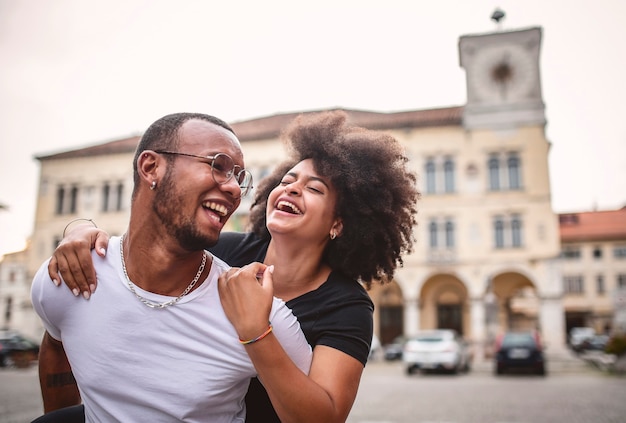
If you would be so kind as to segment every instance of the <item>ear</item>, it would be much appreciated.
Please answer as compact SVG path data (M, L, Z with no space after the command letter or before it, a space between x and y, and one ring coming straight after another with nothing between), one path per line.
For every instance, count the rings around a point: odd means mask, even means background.
M338 235L336 236L341 236L342 234L343 228L343 224L342 219L338 218L337 218L333 224L331 228L331 234L333 231Z
M154 182L158 183L162 176L158 170L164 166L160 166L162 162L162 157L158 154L151 150L145 150L138 156L137 163L137 171L142 181L143 181L149 186Z

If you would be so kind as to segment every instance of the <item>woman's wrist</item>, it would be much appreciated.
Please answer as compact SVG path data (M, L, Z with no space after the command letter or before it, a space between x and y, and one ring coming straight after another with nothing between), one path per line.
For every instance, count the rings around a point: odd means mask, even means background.
M67 232L69 227L71 227L70 232L75 227L84 225L87 223L82 223L74 225L75 223L82 222L88 222L92 224L95 228L98 228L93 219L89 218L76 218L67 223L67 224L64 229L62 234L62 238L65 238Z
M271 333L273 329L271 322L268 322L268 327L263 333L256 337L248 340L245 340L239 339L239 342L243 345L247 345L252 344L261 340Z

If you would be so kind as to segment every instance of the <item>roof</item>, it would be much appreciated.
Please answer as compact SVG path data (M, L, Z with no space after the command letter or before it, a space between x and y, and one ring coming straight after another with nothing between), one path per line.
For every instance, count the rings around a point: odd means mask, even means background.
M457 125L461 126L463 107L457 106L444 108L397 112L387 113L342 109L333 109L287 113L238 122L231 124L238 137L242 141L248 141L271 138L279 136L281 131L295 118L300 115L317 113L334 110L342 110L347 113L349 122L354 125L375 130L385 130L405 128L430 127Z
M626 206L618 210L570 213L559 214L560 234L561 242L565 243L570 242L595 241L626 240Z
M138 144L141 137L139 135L126 138L72 150L53 154L36 156L35 158L39 160L59 159L76 158L125 153L134 152Z
M376 130L385 130L424 127L433 127L455 125L461 125L462 121L463 106L388 113L340 109L333 109L276 114L259 118L230 123L240 141L244 142L278 137L283 129L295 118L302 114L310 114L333 110L342 110L347 113L349 122L354 125ZM134 152L140 139L139 135L126 138L63 152L45 155L35 156L39 160L77 158L102 155Z

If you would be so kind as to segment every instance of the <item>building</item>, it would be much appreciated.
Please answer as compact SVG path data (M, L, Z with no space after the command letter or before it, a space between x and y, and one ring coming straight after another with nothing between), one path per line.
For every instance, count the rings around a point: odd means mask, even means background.
M541 91L539 57L542 31L539 27L521 30L462 36L459 43L460 64L466 71L468 101L464 106L393 113L346 110L352 123L390 133L403 142L420 181L423 194L416 231L416 249L405 261L392 284L372 291L371 295L377 305L376 330L383 343L402 333L410 334L421 328L447 327L455 329L479 344L490 343L495 333L509 327L539 329L552 345L563 345L565 332L559 262L560 245L558 219L552 210L548 168L549 143L545 136L545 115ZM125 231L132 180L131 160L138 136L38 158L41 164L41 180L29 266L31 274L50 254L67 222L76 217L91 217L115 235ZM289 113L234 123L234 128L243 144L247 166L258 180L283 157L279 133L298 113ZM235 229L244 229L248 204L243 204L230 224Z
M405 145L410 161L416 172L423 195L419 208L415 250L405 258L392 283L369 291L376 305L375 330L383 344L402 334L409 335L422 328L454 328L480 347L488 347L497 333L509 329L538 329L554 353L564 347L567 327L581 323L603 326L610 318L610 291L624 275L623 264L615 254L624 254L625 237L622 231L621 240L572 239L563 220L552 211L548 163L550 144L545 135L546 120L541 88L540 67L541 28L534 27L521 30L462 36L459 41L460 66L466 70L467 103L463 106L389 113L355 110L345 110L352 124L391 133ZM139 135L78 149L39 157L41 171L37 208L27 267L30 277L52 252L68 222L77 217L92 218L101 227L118 236L126 230L132 186L132 159ZM284 157L279 133L298 113L294 112L231 123L242 144L248 167L257 181ZM606 298L594 294L581 302L571 290L570 278L587 269L582 263L579 270L572 270L566 250L576 244L591 257L596 246L602 246L607 271L602 274ZM243 203L227 229L244 230L249 203ZM599 271L585 278L599 284ZM581 213L580 227L587 226L587 214Z
M573 327L593 327L597 333L611 333L615 328L616 311L625 306L617 304L626 291L626 206L618 210L560 214L561 257L563 272L564 306L567 333ZM626 326L619 330L625 332Z
M27 257L29 250L25 250L4 255L0 263L0 329L4 329L17 330L34 339L40 339L41 333L39 319L32 308L32 304L30 300L30 289L32 277L27 270Z

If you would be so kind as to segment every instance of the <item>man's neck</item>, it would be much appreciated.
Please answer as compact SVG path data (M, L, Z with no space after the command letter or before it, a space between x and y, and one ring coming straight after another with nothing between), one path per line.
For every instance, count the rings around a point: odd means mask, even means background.
M207 257L204 268L199 272L203 259L204 250L190 252L180 249L172 248L173 242L168 246L162 239L151 242L145 242L144 239L129 232L124 238L121 246L127 275L133 284L146 291L168 296L179 296L197 276L197 281L194 288L198 287L208 276L212 262L210 257Z

